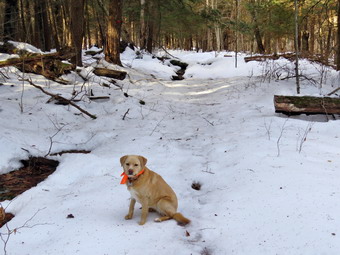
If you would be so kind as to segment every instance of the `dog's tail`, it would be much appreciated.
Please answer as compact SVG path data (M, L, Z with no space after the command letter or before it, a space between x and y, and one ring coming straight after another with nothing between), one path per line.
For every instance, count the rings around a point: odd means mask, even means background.
M180 213L175 213L172 218L176 220L178 224L178 225L183 226L184 226L190 223L190 220L186 218Z

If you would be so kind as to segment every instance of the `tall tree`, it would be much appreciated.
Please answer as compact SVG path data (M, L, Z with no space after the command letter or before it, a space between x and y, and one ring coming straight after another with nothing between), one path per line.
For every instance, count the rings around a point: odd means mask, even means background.
M106 42L105 53L105 60L112 63L119 65L123 65L121 64L120 55L120 45L121 29L123 21L122 18L122 1L124 0L110 0L109 5L109 11Z
M82 66L82 46L84 35L84 8L85 0L72 0L70 1L71 5L71 25L72 45L75 50L75 55L71 60L72 63L77 65L78 66Z

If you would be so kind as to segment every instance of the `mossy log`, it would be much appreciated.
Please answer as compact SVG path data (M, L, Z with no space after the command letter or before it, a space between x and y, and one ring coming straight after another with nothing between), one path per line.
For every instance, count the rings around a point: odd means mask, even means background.
M275 113L282 113L290 115L299 114L340 114L340 98L326 97L301 96L287 96L275 95L274 98Z
M103 76L111 78L120 80L124 80L126 76L127 73L123 71L114 70L105 68L96 68L95 67L94 74L98 76Z

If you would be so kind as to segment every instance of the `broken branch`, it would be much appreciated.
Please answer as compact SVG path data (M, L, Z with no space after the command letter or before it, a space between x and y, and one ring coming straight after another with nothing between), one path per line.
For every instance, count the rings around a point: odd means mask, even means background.
M77 105L73 102L72 101L65 98L59 95L51 93L45 90L40 86L33 83L31 80L25 79L24 81L28 82L31 85L36 88L40 90L44 93L58 100L66 102L77 109L81 112L85 114L93 119L96 119L97 117L95 115L91 114Z

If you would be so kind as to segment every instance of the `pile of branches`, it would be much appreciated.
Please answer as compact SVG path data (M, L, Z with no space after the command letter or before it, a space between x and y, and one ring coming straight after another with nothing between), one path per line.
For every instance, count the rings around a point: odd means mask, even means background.
M59 78L61 75L69 73L73 70L75 70L76 66L68 63L65 63L64 60L67 60L74 56L74 54L71 48L66 48L58 52L46 54L34 53L30 52L20 49L15 48L11 43L7 42L0 46L0 53L15 54L20 56L17 58L11 58L4 61L0 61L0 68L8 66L14 66L23 72L39 74L44 76L46 78L60 83L64 83L66 82Z

